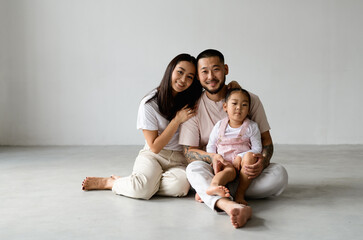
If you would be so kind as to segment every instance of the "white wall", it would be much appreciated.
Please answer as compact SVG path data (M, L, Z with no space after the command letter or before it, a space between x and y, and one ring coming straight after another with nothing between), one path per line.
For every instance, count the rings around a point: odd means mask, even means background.
M363 21L363 1L317 0L299 1L295 0L233 1L201 0L172 1L168 0L139 1L83 0L0 0L0 64L0 145L84 145L143 144L142 132L136 130L136 115L139 101L148 91L157 86L169 61L178 53L187 52L196 55L207 47L222 50L231 69L227 80L237 80L247 89L259 95L263 102L272 128L271 133L275 143L288 144L363 144L363 115L361 110L363 83L363 28L359 26Z
M3 139L8 135L7 128L8 124L7 119L8 121L7 108L8 104L7 103L8 96L7 95L7 87L9 83L9 77L8 72L9 74L8 61L9 63L8 52L7 44L8 42L7 38L8 34L7 32L8 22L7 24L8 18L7 11L8 7L7 6L7 2L0 0L0 146L3 142Z

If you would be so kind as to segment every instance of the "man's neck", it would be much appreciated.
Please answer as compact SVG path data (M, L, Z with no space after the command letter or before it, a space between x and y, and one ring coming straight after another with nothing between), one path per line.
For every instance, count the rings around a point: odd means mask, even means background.
M227 85L225 85L218 93L214 94L212 94L207 91L206 92L207 97L211 100L215 102L218 102L225 98L227 91Z

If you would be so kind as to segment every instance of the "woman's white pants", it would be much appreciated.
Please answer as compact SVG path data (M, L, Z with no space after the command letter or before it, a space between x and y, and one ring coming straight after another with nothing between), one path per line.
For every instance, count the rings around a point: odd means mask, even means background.
M112 189L113 192L117 194L133 198L146 199L150 199L155 194L165 196L181 197L187 195L190 185L187 179L185 170L187 163L183 154L181 151L162 150L157 155L149 150L148 146L145 146L139 153L135 161L132 173L129 177L122 177L116 180Z

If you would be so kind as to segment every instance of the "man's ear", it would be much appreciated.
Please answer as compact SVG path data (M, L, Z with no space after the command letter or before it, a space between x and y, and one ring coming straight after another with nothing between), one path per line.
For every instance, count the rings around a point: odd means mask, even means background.
M227 64L224 64L225 71L225 75L228 75L229 71L229 68Z

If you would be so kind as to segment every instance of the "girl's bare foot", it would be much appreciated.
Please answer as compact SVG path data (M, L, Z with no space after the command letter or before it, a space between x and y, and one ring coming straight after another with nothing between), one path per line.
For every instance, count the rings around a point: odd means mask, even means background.
M247 201L245 200L243 196L242 197L236 196L235 200L234 198L235 202L236 202L240 204L247 205L248 205Z
M252 215L252 211L251 207L242 205L235 203L233 203L228 207L226 212L230 217L231 222L234 227L237 228L243 227L246 223L251 217Z
M210 195L218 195L222 197L230 197L229 189L223 186L210 186L206 191L207 194Z
M82 185L82 190L88 190L86 191L93 190L111 190L113 186L115 179L111 177L107 178L99 177L86 177L83 182Z

